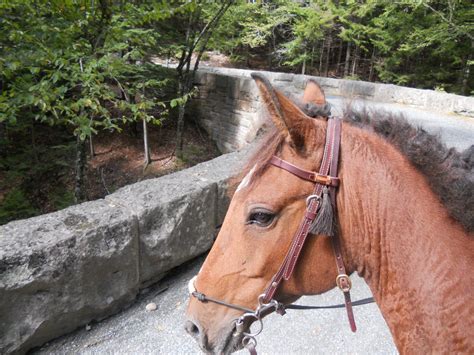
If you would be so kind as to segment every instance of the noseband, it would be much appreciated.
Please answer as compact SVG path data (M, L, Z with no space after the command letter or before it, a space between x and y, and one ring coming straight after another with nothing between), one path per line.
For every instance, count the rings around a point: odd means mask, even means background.
M336 278L336 284L344 295L345 304L330 306L313 306L285 305L273 299L276 292L283 280L289 280L294 270L306 239L310 233L311 227L321 209L323 194L328 193L333 210L336 210L336 189L339 185L337 174L341 133L341 119L329 117L328 121L325 144L322 162L318 173L305 170L275 156L270 159L269 164L287 171L300 178L315 183L312 194L308 196L306 211L283 262L266 289L258 298L258 305L255 311L244 307L229 303L209 297L197 291L194 285L194 278L190 281L189 288L190 294L201 302L211 302L245 312L242 316L236 320L236 331L234 335L243 335L243 345L249 350L251 354L255 354L256 341L255 337L263 330L262 318L273 312L283 315L286 309L305 309L346 308L351 331L356 332L356 327L352 307L358 305L374 302L373 298L369 298L358 301L352 302L350 297L351 281L345 270L339 239L336 232L331 238L338 274ZM245 332L245 327L254 321L259 321L260 329L254 333Z

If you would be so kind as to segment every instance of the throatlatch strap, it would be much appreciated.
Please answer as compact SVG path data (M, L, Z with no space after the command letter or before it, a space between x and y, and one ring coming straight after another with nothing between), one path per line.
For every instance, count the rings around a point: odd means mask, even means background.
M348 319L352 332L356 332L357 329L353 312L352 303L350 294L351 282L346 272L342 256L342 253L339 239L336 233L332 238L332 243L338 272L337 283L338 287L343 291L345 302ZM338 176L338 169L339 153L341 134L341 123L339 119L336 123L334 134L334 142L333 157L331 161L330 171L328 172L333 176ZM337 215L336 192L335 187L329 186L329 192L333 209L335 215Z

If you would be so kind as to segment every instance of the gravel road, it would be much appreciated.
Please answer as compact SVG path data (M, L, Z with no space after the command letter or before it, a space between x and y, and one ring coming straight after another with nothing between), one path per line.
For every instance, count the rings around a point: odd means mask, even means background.
M449 147L454 147L461 151L469 147L474 144L474 118L470 117L453 114L442 114L432 111L426 111L410 106L395 104L380 103L358 99L352 100L337 96L330 96L326 99L332 104L332 114L336 116L341 115L344 108L350 104L354 109L360 109L364 107L371 111L375 112L378 110L404 115L412 125L420 126L432 134L439 134L444 143Z
M188 298L187 291L187 283L198 271L203 259L202 257L181 267L173 272L173 276L166 279L146 290L130 308L116 315L97 323L84 328L46 344L34 353L43 354L201 354L197 344L184 330L184 314ZM354 334L350 331L344 309L312 311L290 311L283 317L275 314L265 318L265 329L258 339L258 354L393 354L397 353L387 327L376 305L372 304L355 308L355 316L359 331ZM344 302L340 291L334 290L320 296L304 297L297 303L324 305ZM353 300L370 296L370 291L361 278L353 276ZM157 303L157 311L147 312L145 306L151 302ZM248 354L245 350L237 354Z

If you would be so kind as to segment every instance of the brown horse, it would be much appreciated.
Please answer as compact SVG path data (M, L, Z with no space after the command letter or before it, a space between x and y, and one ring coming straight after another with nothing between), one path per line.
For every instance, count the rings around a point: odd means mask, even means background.
M458 168L453 164L447 164L446 156L456 155L450 150L439 160L424 157L437 168L421 173L418 162L400 151L410 150L401 143L398 150L390 129L395 123L391 119L369 128L343 122L342 126L339 169L341 183L337 193L338 236L348 274L357 272L369 286L401 353L474 353L474 255L472 190L473 184L472 171L468 166L467 171L470 175L463 186L460 182L463 176L447 176ZM254 309L257 305L257 298L268 286L283 260L306 208L306 198L311 194L314 184L267 163L275 155L303 169L314 171L321 165L327 125L326 120L308 117L306 107L325 105L325 98L317 83L308 84L303 96L303 107L295 104L275 89L262 77L254 76L269 114L277 130L266 139L249 164L246 175L235 192L219 235L200 271L194 285L201 292L220 300ZM337 274L330 237L319 235L309 235L293 276L279 286L275 299L287 304L304 295L320 294L335 287ZM233 336L236 321L242 311L191 298L188 308L186 330L197 339L203 351L211 353L229 353L239 348L241 338ZM456 196L458 203L467 202L467 209L458 213L447 208L450 190L442 187L442 181L450 181L450 188L461 190ZM404 143L408 145L415 139L417 130L405 129ZM427 151L422 143L417 149Z

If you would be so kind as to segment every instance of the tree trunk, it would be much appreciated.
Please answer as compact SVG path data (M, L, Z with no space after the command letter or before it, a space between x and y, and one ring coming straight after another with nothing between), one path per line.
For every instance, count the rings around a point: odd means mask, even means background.
M322 76L323 66L323 60L325 44L325 40L323 40L321 45L321 49L319 61L319 75Z
M144 118L143 120L143 133L144 151L144 169L148 168L147 167L151 162L151 158L148 139L147 121Z
M85 179L86 157L86 145L84 140L81 140L79 134L76 139L76 149L75 172L75 202L78 203L84 202L86 200L85 187Z
M185 105L183 104L179 106L178 114L177 131L176 156L177 155L178 157L182 157L183 151L183 141L184 123Z
M176 69L178 74L179 98L189 94L192 88L194 78L202 56L212 33L220 19L231 5L235 2L233 0L222 1L219 9L212 19L206 24L199 34L193 29L195 24L199 21L200 11L190 13L188 24L186 29L185 44L179 63ZM182 156L183 146L184 118L186 102L179 105L177 129L176 156ZM197 53L196 59L192 71L190 70L192 57L193 53Z
M327 46L326 60L325 65L324 72L326 77L328 76L329 66L331 50L332 39L331 36L329 36Z
M3 149L3 145L7 146L6 145L7 141L6 127L6 123L4 122L0 122L0 149L0 156L4 156L5 150L6 149Z
M466 58L464 62L464 67L462 71L462 75L461 94L464 95L468 95L468 87L470 72L470 67L469 63L472 59L472 51L471 51ZM474 41L471 41L471 49L474 49Z
M301 74L304 75L305 75L306 65L306 52L305 50L304 56L304 60L303 62Z
M351 48L352 44L349 42L347 46L346 52L346 56L344 66L344 74L343 72L344 77L347 77L349 74L349 69L351 53Z
M95 156L95 151L93 141L92 132L89 138L89 144L90 154L91 158Z
M31 142L33 154L34 159L35 163L39 164L39 159L36 144L36 136L35 125L35 121L33 118L32 122L31 131Z
M360 49L357 45L355 51L352 65L351 76L355 76L356 75L356 71L358 63L359 56L360 50Z
M343 42L341 39L339 42L338 52L336 68L336 75L339 76L340 76L340 69L342 57Z
M372 53L370 61L370 67L369 72L368 81L372 82L373 80L374 68L375 62L376 50L374 46Z

